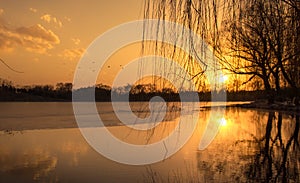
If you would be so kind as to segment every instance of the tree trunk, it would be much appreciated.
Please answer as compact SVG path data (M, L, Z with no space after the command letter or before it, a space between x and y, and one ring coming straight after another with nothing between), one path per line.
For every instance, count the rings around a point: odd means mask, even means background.
M281 95L280 94L280 90L281 90L280 84L279 69L276 69L276 72L273 74L275 79L275 85L277 94Z
M271 86L267 77L266 77L264 78L263 79L264 85L268 101L269 104L273 104L274 102L274 97L273 95Z

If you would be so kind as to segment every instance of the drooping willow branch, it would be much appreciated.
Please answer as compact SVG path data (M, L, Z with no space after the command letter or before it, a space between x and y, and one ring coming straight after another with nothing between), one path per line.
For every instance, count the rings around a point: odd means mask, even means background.
M8 68L14 72L19 73L23 73L25 72L15 70L15 69L8 65L5 61L0 58L0 62L2 63Z
M300 60L300 50L299 46L300 42L300 3L296 0L187 0L145 0L144 9L144 19L159 19L156 32L162 31L164 35L172 35L175 45L171 46L158 41L150 43L144 42L142 47L143 53L150 52L171 58L175 60L187 70L196 83L205 78L203 73L208 69L217 69L214 64L207 67L207 62L205 49L193 42L192 36L188 36L182 37L183 33L175 29L171 32L166 32L164 21L166 20L178 23L189 29L199 35L208 45L217 58L215 61L222 65L223 68L234 73L255 73L255 75L265 75L260 70L266 69L271 75L266 74L263 78L264 82L268 82L273 86L273 82L282 84L281 80L287 81L290 86L294 88L299 87L300 70L299 66ZM154 66L158 72L169 72L163 66L163 62ZM192 55L198 60L203 63L204 67L199 69L195 64L192 57L187 55ZM189 48L188 52L178 49L179 43L187 44ZM145 30L154 28L154 26L146 23L144 26ZM249 65L251 65L252 70L243 70L239 69ZM148 34L144 31L144 35L145 41ZM249 74L249 78L254 79L253 75ZM243 58L248 58L248 60L242 59Z

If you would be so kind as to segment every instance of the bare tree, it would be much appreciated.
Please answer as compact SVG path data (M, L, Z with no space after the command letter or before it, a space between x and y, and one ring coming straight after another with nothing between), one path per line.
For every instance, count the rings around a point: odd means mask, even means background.
M269 92L272 88L270 82L270 77L272 73L274 65L271 59L271 51L269 47L268 40L268 31L264 24L263 17L259 15L262 10L262 2L258 2L252 5L243 11L243 17L236 21L228 22L229 25L227 29L223 29L229 34L229 38L227 40L227 47L228 53L224 54L229 56L230 60L225 60L226 69L236 74L241 74L250 75L250 78L245 82L248 82L258 77L263 81L265 89Z
M235 74L240 74L250 76L243 82L260 79L264 84L265 89L269 91L274 89L279 92L285 82L290 87L295 89L299 88L300 72L299 66L300 40L300 4L298 0L249 0L245 1L239 0L146 0L145 5L144 18L155 18L161 20L168 20L180 23L201 36L210 46L216 56L226 69ZM176 57L181 57L182 65L185 65L187 69L194 67L189 57L175 46L171 47L155 42L152 48L164 56ZM186 54L205 54L202 50L195 47L193 40L188 37L181 37L174 33L174 39L184 39L190 46L190 52ZM205 72L206 68L198 68L189 73L195 78L199 80L206 79L200 76ZM164 29L164 24L160 24L159 29ZM148 51L149 47L144 46L143 49ZM201 61L206 63L205 59ZM196 80L197 83L202 83Z

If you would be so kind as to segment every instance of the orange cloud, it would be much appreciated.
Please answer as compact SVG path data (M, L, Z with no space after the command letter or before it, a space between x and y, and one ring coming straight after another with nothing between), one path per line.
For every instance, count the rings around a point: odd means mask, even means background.
M59 45L60 41L57 35L56 35L50 30L45 29L42 25L38 24L36 25L29 27L21 27L16 30L16 32L22 34L26 36L27 35L32 37L41 38L43 40L45 40Z
M52 18L51 19L51 15L47 14L44 15L40 17L40 18L45 21L45 22L50 23Z
M79 48L75 49L65 49L62 54L59 55L65 59L70 60L78 59L83 54L85 50L82 48Z
M53 23L57 25L58 27L62 27L62 22L57 18L49 14L46 14L42 16L41 15L40 19L48 23Z
M81 39L75 38L70 39L72 40L75 45L79 45L81 41L79 40Z
M64 19L69 22L71 22L71 18L70 18L66 16L65 15Z
M37 11L37 9L33 8L29 8L29 12L30 10L31 12L36 13Z
M18 46L20 46L31 52L44 53L48 52L47 51L47 50L52 49L55 45L60 43L60 39L59 38L55 33L50 30L48 30L41 25L39 24L28 27L20 27L16 29L11 29L5 26L0 24L0 48L7 51L11 50L17 47Z
M4 10L0 8L0 14L1 16L4 12Z

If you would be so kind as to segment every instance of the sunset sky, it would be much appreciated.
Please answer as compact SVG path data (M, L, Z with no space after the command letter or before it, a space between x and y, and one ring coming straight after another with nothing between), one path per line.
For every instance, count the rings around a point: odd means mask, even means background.
M25 72L20 74L12 71L3 64L0 65L0 78L9 80L18 85L45 84L54 84L58 82L72 82L74 71L82 53L94 39L109 29L122 23L142 18L142 6L143 2L139 0L128 0L124 1L116 0L95 0L77 1L65 0L61 1L55 0L50 1L32 0L24 0L20 1L12 0L0 0L0 58L4 60L7 64L16 70ZM130 50L119 54L117 54L112 58L112 62L118 65L124 57L132 58Z

